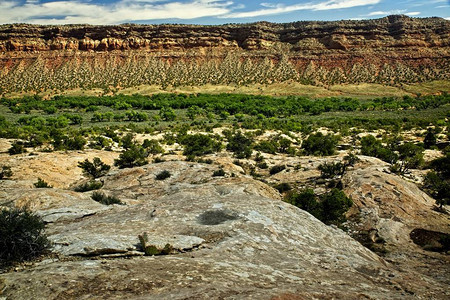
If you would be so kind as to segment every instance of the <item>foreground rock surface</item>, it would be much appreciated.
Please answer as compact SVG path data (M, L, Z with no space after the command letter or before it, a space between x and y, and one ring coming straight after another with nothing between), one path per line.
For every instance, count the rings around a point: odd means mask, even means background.
M210 176L219 166L175 161L110 172L105 178L104 193L118 197L127 205L116 205L103 208L83 193L76 198L71 191L57 190L57 196L45 198L47 202L77 201L80 208L90 209L91 213L75 217L55 217L48 221L47 230L58 258L46 259L27 268L0 275L0 295L9 299L246 299L309 299L313 298L370 299L447 298L446 286L416 272L399 269L382 259L340 230L324 225L306 212L279 200L279 194L267 185L245 176L219 178ZM144 256L137 237L145 232L148 236L148 243L160 248L168 243L174 247L171 254L163 256ZM33 206L31 198L27 204L43 215L56 208L49 204ZM173 176L163 181L155 180L155 175L163 170L170 170ZM9 202L1 200L8 205L18 205L18 196ZM43 194L55 191L43 189ZM41 196L36 196L34 201L40 201Z

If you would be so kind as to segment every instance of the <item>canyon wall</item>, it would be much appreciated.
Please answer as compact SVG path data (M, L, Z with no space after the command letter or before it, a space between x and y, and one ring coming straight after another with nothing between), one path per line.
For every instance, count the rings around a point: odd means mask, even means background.
M394 84L449 79L450 61L450 21L440 18L411 18L404 16L391 16L374 20L322 22L301 22L278 24L264 22L249 24L234 24L215 26L185 25L138 25L128 24L113 26L72 25L58 26L45 26L21 24L0 25L0 92L33 91L78 88L121 88L147 84L165 86L216 84L242 85L255 83L268 84L275 82L293 81L305 84L324 85L347 83L371 83Z

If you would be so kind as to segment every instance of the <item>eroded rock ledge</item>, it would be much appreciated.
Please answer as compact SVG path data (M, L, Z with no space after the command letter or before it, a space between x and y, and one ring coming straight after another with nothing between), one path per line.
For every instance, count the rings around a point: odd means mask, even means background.
M228 299L247 298L270 299L305 299L329 297L340 299L404 299L417 297L434 298L444 297L446 291L441 285L411 271L400 271L357 242L341 230L325 225L306 212L279 200L279 194L265 184L245 176L219 178L210 176L217 166L179 161L172 161L130 169L114 171L106 176L103 191L121 198L128 205L114 205L104 209L99 205L94 205L87 192L75 200L70 191L64 196L64 190L53 191L56 198L53 210L61 210L61 197L90 209L85 215L66 215L49 219L47 233L55 245L54 251L69 259L48 259L20 271L0 275L1 295L13 299L125 298L130 299L154 298L161 299ZM148 243L161 247L170 243L174 250L167 256L142 256L138 235L148 233ZM164 181L155 180L155 175L165 169L171 170L172 176ZM51 206L37 206L36 211L45 216ZM21 196L11 194L11 201L20 201Z

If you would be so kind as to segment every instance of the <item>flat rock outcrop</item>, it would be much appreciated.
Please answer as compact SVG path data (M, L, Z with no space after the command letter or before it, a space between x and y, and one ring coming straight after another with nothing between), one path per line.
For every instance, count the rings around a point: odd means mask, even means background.
M47 233L54 244L54 251L59 255L0 276L0 295L9 299L62 299L85 298L110 299L238 299L247 298L270 299L300 299L323 298L355 299L366 298L374 299L445 298L446 289L422 275L407 271L400 271L357 242L341 230L325 225L306 212L279 200L279 194L268 186L245 176L235 177L211 177L212 173L218 166L176 161L148 165L137 168L114 171L101 179L106 182L101 191L120 198L126 205L115 205L102 209L84 193L76 198L71 191L42 189L42 195L55 195L46 202L75 201L92 212L76 218L48 218ZM161 248L167 243L173 247L170 255L144 256L137 236L146 232L148 237L148 244ZM154 179L161 170L170 170L173 176L162 181ZM53 206L33 206L36 212L45 215ZM18 205L13 198L8 205Z

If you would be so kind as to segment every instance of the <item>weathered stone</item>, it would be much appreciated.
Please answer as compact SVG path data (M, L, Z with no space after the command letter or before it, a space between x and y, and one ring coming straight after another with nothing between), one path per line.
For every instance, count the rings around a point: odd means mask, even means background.
M116 205L79 219L57 220L47 225L47 233L55 245L54 250L62 255L95 256L96 260L46 260L15 272L0 275L0 282L3 286L2 295L12 299L70 299L74 298L181 299L219 299L253 298L262 299L305 299L331 297L341 299L371 298L376 299L445 298L446 288L421 275L410 271L401 272L337 228L326 226L308 213L279 200L278 193L262 183L246 177L226 178L212 178L212 172L217 166L182 162L165 162L128 170L116 171L105 177L104 193L119 195L125 191L131 199L126 206ZM172 245L175 251L169 255L149 257L135 257L141 253L138 236L146 232L148 237L148 244L161 248L166 244ZM166 168L174 174L164 181L155 181L153 176ZM47 206L35 206L38 213L47 212ZM103 255L110 259L102 260Z

